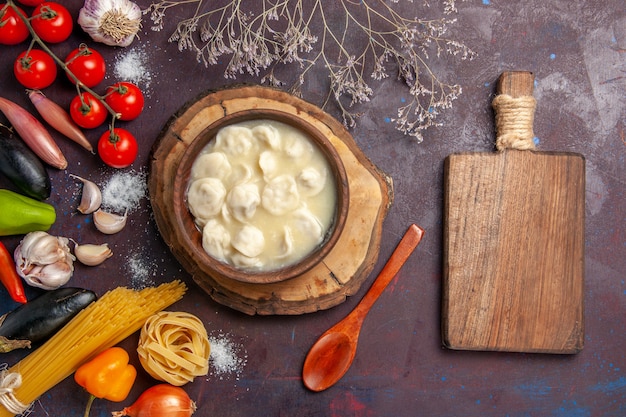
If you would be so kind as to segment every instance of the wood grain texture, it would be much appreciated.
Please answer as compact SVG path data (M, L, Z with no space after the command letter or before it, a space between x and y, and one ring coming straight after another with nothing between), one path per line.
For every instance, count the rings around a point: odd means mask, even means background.
M579 154L507 150L499 153L473 153L450 155L444 163L444 265L442 315L442 335L444 345L452 349L558 353L576 353L583 348L584 338L583 307L584 291L584 221L585 199L585 159Z
M498 79L497 90L501 93L510 95L513 97L532 96L534 88L533 84L534 80L534 76L532 73L524 71L509 71L502 74Z
M374 166L358 147L351 136L339 122L315 106L279 90L255 86L241 86L206 93L191 102L171 119L154 145L148 183L151 203L160 233L174 255L195 281L213 300L247 314L272 315L295 315L327 309L342 303L346 297L355 293L373 268L378 256L382 224L393 199L393 181ZM210 125L220 118L249 108L262 108L288 112L302 118L326 134L342 159L348 178L350 190L350 201L345 228L335 246L322 262L301 276L286 281L264 284L252 284L209 274L199 269L197 263L181 245L184 234L177 233L171 202L175 200L175 193L183 192L173 187L177 165L190 143Z

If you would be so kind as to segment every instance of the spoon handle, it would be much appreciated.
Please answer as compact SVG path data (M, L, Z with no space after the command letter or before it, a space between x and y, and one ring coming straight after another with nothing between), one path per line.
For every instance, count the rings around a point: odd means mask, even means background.
M423 229L413 223L408 229L374 282L363 298L354 310L354 314L358 321L362 321L369 310L391 281L396 275L417 246L425 233Z

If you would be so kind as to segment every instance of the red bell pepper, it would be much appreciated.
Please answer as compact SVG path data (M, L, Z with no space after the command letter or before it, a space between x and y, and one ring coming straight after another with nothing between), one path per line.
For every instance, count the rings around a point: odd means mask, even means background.
M27 302L22 281L16 270L15 264L11 255L2 242L0 242L0 280L7 290L14 301L21 303L25 303Z

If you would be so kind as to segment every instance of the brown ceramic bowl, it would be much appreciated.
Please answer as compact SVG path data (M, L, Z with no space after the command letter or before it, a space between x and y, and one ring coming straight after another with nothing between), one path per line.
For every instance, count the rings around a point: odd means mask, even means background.
M177 167L174 182L174 195L176 200L173 205L176 227L184 231L181 235L182 251L195 260L197 269L212 276L225 277L242 282L260 284L281 282L302 275L323 260L333 248L341 235L347 218L349 199L348 179L342 161L335 148L325 135L306 121L291 114L269 109L251 109L230 114L210 125L194 139L184 153ZM243 269L220 261L209 255L202 247L202 233L196 225L187 205L186 196L192 166L200 152L216 137L218 131L225 126L251 120L269 120L267 119L287 124L298 129L308 136L312 143L320 149L327 159L331 168L336 188L336 204L333 222L327 231L321 244L297 263L273 270L263 271Z

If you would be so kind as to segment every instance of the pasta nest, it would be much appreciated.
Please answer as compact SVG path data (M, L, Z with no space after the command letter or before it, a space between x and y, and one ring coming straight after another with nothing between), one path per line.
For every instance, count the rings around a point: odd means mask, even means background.
M207 332L201 320L196 316L186 312L174 312L162 311L148 318L141 330L137 351L140 362L145 370L155 379L169 383L176 386L180 386L192 381L197 376L203 376L208 374L210 347Z

